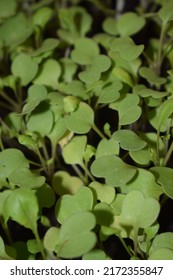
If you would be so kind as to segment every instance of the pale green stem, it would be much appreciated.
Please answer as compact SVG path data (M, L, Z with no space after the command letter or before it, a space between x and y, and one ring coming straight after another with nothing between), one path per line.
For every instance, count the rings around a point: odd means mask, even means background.
M37 243L40 249L40 250L43 260L46 260L47 259L46 256L43 245L38 233L37 229L35 230L33 230L33 232L35 236Z
M87 182L87 180L86 179L80 170L77 165L73 164L72 165L72 166L74 170L79 177L84 183L85 185Z
M132 256L133 258L133 255L130 251L123 238L121 237L119 237L120 240L123 246L131 258Z
M163 166L166 166L168 161L170 157L173 152L173 142L172 142L165 157L163 162Z
M84 170L88 177L93 181L95 181L95 179L90 172L85 164L83 163L81 166Z
M157 133L157 145L156 149L157 155L157 164L155 165L160 166L160 154L159 145L160 135L160 131L158 128Z
M103 139L107 138L105 136L94 123L92 126L92 129Z

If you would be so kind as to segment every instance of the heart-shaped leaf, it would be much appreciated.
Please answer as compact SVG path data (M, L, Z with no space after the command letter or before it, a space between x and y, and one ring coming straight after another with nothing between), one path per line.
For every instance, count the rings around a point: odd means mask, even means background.
M49 107L47 103L38 104L40 105L31 113L27 120L27 129L31 131L39 133L44 137L45 135L49 134L53 126L54 116L52 111L48 109L50 108Z
M80 102L78 107L76 111L71 113L70 115L67 115L64 117L66 126L69 130L79 134L83 134L89 132L94 122L94 115L93 111L89 105L83 102Z
M103 139L99 142L96 152L96 158L103 157L101 156L114 155L119 155L119 141L115 141L112 137L111 139L107 140L109 139Z
M140 150L144 148L146 146L146 142L143 140L135 133L133 131L124 129L125 130L120 130L115 132L112 137L117 141L121 142L120 143L120 147L125 150L134 151Z
M75 194L76 195L65 195L61 197L58 201L56 205L56 216L58 221L62 224L73 214L85 211L91 211L91 210L93 206L93 196L92 192L89 188L85 187L80 187Z
M83 255L82 260L108 260L109 258L105 253L103 250L99 249L95 249Z
M38 188L44 184L45 182L45 177L43 176L39 176L35 173L31 172L29 169L25 168L22 168L18 170L14 170L11 174L10 172L9 179L10 183L22 188L32 189L37 188Z
M9 218L10 218L25 227L30 229L34 232L36 232L37 226L38 213L39 211L37 199L33 191L26 189L15 189L10 195L5 202L4 207L4 217L6 222L7 222Z
M150 252L149 250L150 255L155 251L156 251L162 248L169 249L173 251L173 233L171 232L163 232L165 233L158 234L154 239L150 248Z
M117 24L117 29L121 36L130 36L135 34L141 30L145 24L145 20L142 16L138 16L136 13L132 12L127 12L129 13L125 13L118 19Z
M47 250L52 251L54 251L56 246L59 242L59 233L60 229L56 227L51 227L46 233L44 237L44 246Z
M96 243L96 237L95 233L91 231L95 226L96 222L95 217L92 213L88 212L83 212L72 215L65 223L64 223L60 229L59 236L59 243L56 247L56 249L58 256L69 259L70 258L75 258L80 256L86 253L92 249L93 249Z
M83 181L79 178L76 176L72 176L68 173L64 171L59 171L55 173L54 173L52 181L52 186L55 192L61 196L65 194L75 194L79 188L83 185Z
M141 54L144 48L144 45L135 45L134 41L129 37L120 37L122 38L117 38L112 40L112 42L110 46L110 50L113 52L118 52L122 58L123 58L128 61L137 59Z
M126 196L123 201L121 216L123 224L131 225L133 226L135 230L140 228L144 228L148 227L153 224L156 220L158 216L160 210L160 206L159 202L155 199L151 197L147 198L144 198L143 193L139 191L134 190L129 192Z
M168 197L173 198L173 189L172 185L173 179L173 169L168 167L152 167L150 170L155 176L158 183L161 184L162 187L164 192Z
M38 203L40 210L43 208L49 208L53 206L55 202L55 195L52 189L49 185L45 183L45 184L41 186L42 187L36 189L35 193L38 201Z
M92 163L91 167L91 171L94 176L97 177L101 178L101 177L105 178L107 184L110 185L117 187L123 185L132 179L136 173L136 168L133 167L123 162L120 158L116 156L111 155L109 156L103 156L98 158Z
M0 171L1 169L0 175L0 179L4 178L4 179L8 178L11 173L16 170L20 170L22 168L29 168L29 164L27 159L26 159L21 151L17 149L11 148L7 148L9 149L6 149L1 152L0 153Z
M145 78L148 82L154 85L159 86L165 83L166 81L166 79L162 77L160 77L157 75L156 74L151 68L147 67L141 67L139 71L139 73L141 76L141 77Z
M33 31L33 27L29 21L28 21L23 13L18 13L17 15L13 17L9 17L0 27L0 36L1 40L5 43L6 46L11 48L22 43L23 42L31 35ZM26 69L28 70L27 66ZM9 1L4 1L7 2Z
M115 188L109 185L98 183L100 182L92 182L89 186L93 193L95 200L96 201L105 202L109 204L114 200L115 196Z
M173 260L173 250L172 250L165 248L161 248L157 250L156 250L150 254L149 258L147 259L150 260Z
M42 101L46 98L47 94L47 89L42 85L31 85L33 86L29 87L28 94L27 102L24 106L22 110L22 114L26 114L32 112L40 103Z
M117 35L118 33L117 26L117 22L115 18L108 17L104 20L103 25L103 27L102 25L104 31L109 34L112 35Z
M98 103L109 103L113 102L119 98L120 96L120 92L119 92L122 88L122 83L118 80L113 81L110 85L110 83L106 84L101 91L101 92L98 99Z
M63 157L66 163L69 164L77 164L82 165L83 163L84 152L86 147L87 141L87 137L85 136L74 136L71 141L65 146L62 152Z
M93 59L99 54L99 50L98 46L92 39L88 38L81 38L77 40L75 44L75 48L71 53L71 57L73 61L79 64L84 65L92 64L93 63Z
M57 60L52 59L50 58L45 61L41 67L41 68L38 74L34 80L33 82L36 84L40 84L48 86L54 89L57 89L58 85L58 81L61 74L61 67Z
M158 199L163 192L159 184L156 183L156 180L154 176L150 171L143 169L138 169L138 171L134 179L135 180L132 180L123 187L122 186L123 193L125 192L129 192L133 190L137 190L142 192L145 198L154 197L152 198Z
M127 94L119 103L118 109L119 119L119 124L121 125L125 125L130 124L138 120L141 115L142 112L141 107L138 106L138 104L140 100L138 96L136 95Z
M21 79L20 80L22 85L25 86L30 82L31 82L36 75L38 70L38 66L36 62L32 60L32 58L28 55L24 54L20 53L22 54L17 55L13 61L12 65L11 66L11 70L14 76ZM27 68L26 66L27 64Z

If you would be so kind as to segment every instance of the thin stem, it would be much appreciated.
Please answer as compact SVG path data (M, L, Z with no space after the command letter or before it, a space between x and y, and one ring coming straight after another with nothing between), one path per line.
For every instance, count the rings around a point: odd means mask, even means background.
M85 183L87 183L87 181L84 176L80 170L77 165L73 164L72 167L81 180Z
M103 139L107 138L105 136L94 123L92 126L92 129Z
M120 240L123 246L131 258L132 256L133 258L133 255L130 251L123 238L119 237Z
M160 142L159 144L160 140L159 142L160 138L160 131L158 128L157 133L157 142L156 146L157 144L156 148L157 156L157 160L156 165L159 166L160 166L160 151L159 146Z
M7 97L9 96L7 95L2 91L0 91L0 95L14 107L16 107L17 103L16 105L16 101L15 103L11 98Z
M33 231L34 234L38 245L40 249L41 254L43 259L46 260L47 259L46 256L43 245L38 233L37 229Z
M163 24L161 28L160 38L159 41L159 45L157 58L156 69L158 74L160 73L160 69L162 61L162 49L163 45L164 37L166 26Z
M169 159L171 155L173 152L173 142L172 142L165 157L163 162L163 166L166 166L168 161L169 161Z
M88 177L93 181L95 181L95 179L92 175L88 169L88 167L83 163L81 166L84 170Z
M46 174L48 175L47 167L45 161L40 152L39 148L36 146L36 151L41 163Z

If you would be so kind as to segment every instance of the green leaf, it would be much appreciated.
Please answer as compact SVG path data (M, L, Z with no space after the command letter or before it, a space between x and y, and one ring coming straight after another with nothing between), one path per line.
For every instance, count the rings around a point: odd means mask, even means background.
M159 214L160 209L160 205L158 201L152 197L146 198L145 199L141 191L131 190L125 197L123 203L121 215L121 222L124 224L131 225L133 226L135 230L140 228L144 228L148 227L153 224L156 220Z
M143 194L145 198L154 197L152 198L158 199L163 192L159 184L156 183L156 180L154 176L150 171L143 169L141 169L139 168L137 173L135 177L129 182L124 186L122 188L123 193L125 192L129 192L133 190L141 191Z
M77 40L75 44L75 48L71 53L71 57L73 61L79 64L84 65L92 64L96 56L99 55L99 50L98 46L92 39L88 38L81 38Z
M55 202L55 195L52 189L49 185L45 183L45 184L41 186L42 187L36 189L35 193L37 197L38 203L40 210L41 212L42 208L49 208L53 206Z
M146 146L146 147L143 148L143 149L136 151L129 151L130 157L137 163L141 165L148 165L153 158L152 157L151 149L150 148Z
M128 61L134 60L138 58L141 54L143 52L144 46L145 45L135 45L134 41L129 37L120 37L122 38L117 38L113 39L111 44L110 46L110 50L113 52L118 52L122 58Z
M45 136L50 133L51 129L52 129L53 125L54 118L53 113L48 107L46 103L41 103L31 114L28 118L27 121L27 129L33 132L41 133L39 134L44 137Z
M52 252L53 251L54 251L56 246L59 242L59 233L60 229L56 227L51 227L46 233L44 237L44 246L47 250Z
M156 180L162 187L164 192L168 197L173 198L173 189L172 185L173 179L173 169L168 167L153 167L149 170L155 175L156 179Z
M44 40L41 46L41 47L36 50L33 51L31 55L34 56L39 56L43 54L51 51L55 49L59 44L59 40L54 38L48 38Z
M114 140L112 137L111 139L107 140L109 139L103 139L99 142L96 152L96 158L103 157L101 156L114 155L118 155L119 153L119 142Z
M71 113L75 111L76 111L76 110L78 107L80 100L77 98L73 96L68 96L63 99L64 105L64 109L65 113Z
M5 46L12 48L13 47L22 43L32 34L33 30L33 28L31 24L22 13L18 13L16 16L8 18L0 27L0 37L3 42L4 42Z
M92 22L92 18L91 17L86 11L86 10L80 7L69 7L67 8L62 8L58 10L59 20L60 20L60 24L62 28L58 30L58 35L64 40L70 43L70 44L74 44L79 37L84 37L86 33L90 30Z
M63 80L67 83L69 83L73 81L73 78L77 70L77 64L73 62L70 58L62 58L60 61L62 65L63 73Z
M29 87L28 94L27 102L24 106L22 110L22 114L26 114L32 112L40 103L42 101L46 98L47 94L47 89L42 85L31 85L33 86Z
M36 75L38 70L38 66L36 62L34 62L30 56L23 53L22 53L18 55L17 55L13 61L11 66L11 70L14 76L21 79L20 80L22 85L25 86L30 82L31 82ZM27 64L27 68L26 66Z
M106 179L106 183L109 185L116 186L114 187L119 187L123 185L132 179L136 173L136 168L125 163L118 157L116 156L111 155L109 156L103 156L98 158L92 163L91 167L91 171L94 176L97 177L101 178L102 177Z
M99 249L95 249L83 255L82 260L106 260L110 259L108 257L103 250Z
M132 12L127 12L129 13L125 13L118 19L117 24L117 29L121 36L130 36L135 34L141 30L144 26L145 24L145 20L142 16L138 16L136 13Z
M0 3L0 18L7 18L15 14L17 6L17 4L16 0L1 0Z
M84 71L79 73L79 77L83 82L92 84L100 79L101 73L106 71L110 68L111 64L111 62L110 58L105 55L99 55L94 58L93 59L92 64Z
M21 188L25 188L30 189L38 188L44 184L45 182L45 177L41 176L39 176L35 173L31 172L28 168L20 168L19 170L15 170L11 173L10 174L8 178L9 178L10 183Z
M115 140L120 142L120 147L125 150L134 151L140 150L144 148L146 146L146 142L140 138L137 134L130 130L123 129L123 130L116 131L112 136Z
M94 232L90 232L95 226L95 222L96 224L95 218L93 214L89 212L82 212L71 216L62 226L60 229L59 238L59 244L56 248L58 256L64 258L69 259L79 257L86 253L92 249L93 249L96 243L96 236Z
M37 84L41 84L47 86L48 86L54 89L57 89L58 85L58 81L61 74L61 67L57 60L52 59L50 58L45 61L41 67L41 68L38 74L34 80L33 83Z
M119 100L120 95L120 91L122 88L122 83L118 80L113 81L110 85L110 83L106 84L101 91L97 102L100 103L110 103L116 101L118 98Z
M93 196L92 192L89 188L85 187L80 187L74 195L65 195L61 197L60 198L57 202L55 211L58 222L59 222L62 224L71 216L76 213L87 211L91 211L93 206Z
M101 226L105 226L110 227L110 226L113 221L113 213L112 209L109 204L106 203L106 202L103 202L96 204L93 210L93 212L96 218L96 223Z
M71 194L71 195L75 194L80 187L83 186L83 181L79 178L76 176L72 176L68 173L65 171L59 171L55 173L54 173L52 181L52 186L55 192L61 196L65 194Z
M122 99L119 103L118 109L119 119L119 124L121 125L125 125L130 124L136 121L140 118L142 112L141 107L138 106L138 104L140 100L138 96L136 95L131 94L127 94L124 99Z
M104 20L103 25L103 27L102 25L104 31L109 34L112 35L117 35L118 33L117 26L117 22L115 18L108 17Z
M33 24L38 26L42 28L44 28L48 21L52 18L53 14L54 13L52 9L48 7L43 7L39 9L38 9L34 15L33 16Z
M120 67L114 67L112 71L113 76L114 76L122 82L125 83L131 87L133 87L134 82L133 81L131 76L127 71Z
M5 245L3 240L1 236L0 237L0 260L13 260L13 258L9 256L6 252Z
M162 233L156 236L153 241L151 246L150 249L149 253L152 254L153 252L158 250L162 248L173 250L173 233L171 232L164 232L166 233Z
M161 126L164 123L173 112L173 99L169 99L165 101L161 104L159 111L158 122L158 124L157 124L159 131Z
M158 15L162 21L164 25L170 21L172 21L173 19L172 3L173 2L169 2L167 3L159 10Z
M148 259L149 260L173 260L173 250L172 250L165 248L161 248L151 253Z
M63 148L62 154L64 159L67 164L76 164L83 165L83 161L84 153L86 147L87 141L87 137L85 136L74 136L71 141Z
M67 115L64 117L66 126L70 131L80 134L83 134L89 132L94 122L94 113L90 106L87 104L83 102L80 102L78 107L76 111L71 113L70 115Z
M81 99L82 100L86 100L90 97L89 96L87 93L83 83L81 81L77 80L74 80L72 81L66 85L65 86L64 90L66 94L75 96Z
M151 68L147 67L141 67L139 71L140 76L144 78L150 83L157 86L160 86L166 82L166 79L158 76Z
M7 148L9 149L6 149L1 152L0 153L0 179L4 178L4 179L8 178L11 173L16 170L20 170L22 168L29 168L29 164L27 159L26 159L21 151L17 149L11 148Z
M3 213L3 208L6 200L11 193L11 190L5 190L2 192L0 192L0 218L2 221Z
M41 251L40 250L37 240L36 242L36 239L30 239L28 240L27 241L27 247L29 252L33 254L35 254Z
M98 183L100 182L91 182L89 186L93 193L95 200L96 201L105 202L109 204L114 200L115 196L115 188L109 185Z
M25 227L31 229L34 233L37 227L38 211L38 204L37 199L35 195L31 190L23 189L15 189L7 199L5 202L4 207L4 216L6 223L9 218L10 218Z

